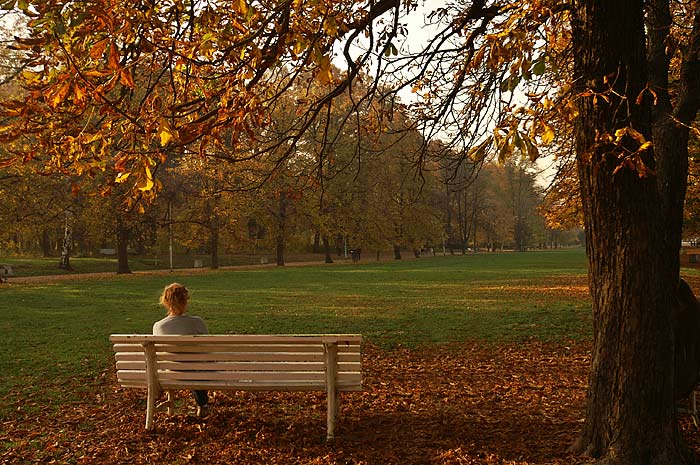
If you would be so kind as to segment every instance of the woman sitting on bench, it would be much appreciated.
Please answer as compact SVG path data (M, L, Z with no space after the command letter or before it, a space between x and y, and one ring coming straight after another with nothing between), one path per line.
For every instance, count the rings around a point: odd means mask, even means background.
M169 315L153 324L153 335L174 335L205 334L209 333L207 326L203 319L197 316L185 315L189 299L189 293L186 287L178 283L172 283L164 288L163 292L160 298L160 304L164 306L167 310ZM208 415L208 392L205 390L194 390L193 393L197 406L197 416L202 419Z

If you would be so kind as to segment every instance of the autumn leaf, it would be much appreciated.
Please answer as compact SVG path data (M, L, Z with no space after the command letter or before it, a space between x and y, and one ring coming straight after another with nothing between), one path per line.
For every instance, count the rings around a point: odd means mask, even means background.
M21 77L29 84L35 84L40 82L41 80L41 73L36 72L29 70L23 70L21 73Z
M98 78L108 76L112 74L110 73L109 73L95 69L94 69L83 72L82 74L86 77Z
M327 85L333 82L333 75L330 60L328 56L323 56L320 60L318 69L316 74L316 78L322 85Z
M473 147L469 150L468 155L471 160L475 162L483 160L485 158L486 152L492 141L492 138L489 137L477 146Z
M140 177L137 186L138 190L143 192L148 191L152 189L154 185L152 174L149 166L144 165L144 171L143 176Z
M163 147L167 145L169 142L175 138L175 132L165 118L161 118L159 121L158 133L160 141L160 145Z
M74 90L74 97L73 99L75 103L82 106L86 103L87 99L87 94L84 88L81 87L77 85L75 85Z
M56 109L66 98L69 93L70 89L70 81L63 82L54 87L53 91L49 92L49 97L47 103L52 109Z
M550 126L544 123L543 128L543 132L541 136L542 143L545 145L548 145L552 143L554 139L555 135L554 129Z
M116 71L120 66L119 62L120 56L115 42L113 40L110 44L109 56L108 61L108 68Z
M231 2L233 8L236 13L242 16L246 16L248 12L249 8L247 2L244 0L233 0L235 1Z
M108 39L104 39L95 43L91 48L89 53L90 57L96 60L100 59L103 55L106 48L109 42Z
M533 162L539 158L539 152L536 145L535 145L529 137L524 137L523 140L525 144L526 148L526 152L529 159L529 160Z
M497 145L498 153L497 158L499 163L504 163L507 158L512 154L512 144L511 140L513 133L512 129L504 138L494 136L497 141ZM494 133L497 134L498 132Z
M10 166L14 163L15 163L17 157L8 157L6 158L0 158L0 169L4 169L9 167Z
M124 68L120 70L120 83L125 86L131 89L135 89L135 83L130 71Z
M118 173L118 174L115 179L115 182L120 183L124 183L129 178L131 173L125 172L127 173L125 173L121 172L123 173Z
M0 113L3 116L17 116L21 115L26 106L25 102L18 100L8 100L2 103L2 110ZM10 126L5 125L3 128L9 130Z
M336 35L338 31L338 27L336 22L334 18L329 16L325 20L324 26L324 30L327 34L331 36L335 36Z
M417 349L397 348L385 351L369 341L363 349L363 392L345 392L339 419L341 447L330 448L321 438L325 412L324 394L289 392L229 392L212 390L209 396L216 413L204 421L187 414L193 403L187 391L174 391L176 415L156 411L158 435L137 435L143 428L145 389L119 389L113 366L101 373L85 387L85 377L67 381L63 392L82 394L66 409L58 409L38 395L27 395L26 390L12 389L6 399L12 413L2 426L7 443L4 453L14 463L33 463L38 440L47 446L43 456L57 463L70 463L80 450L79 463L125 463L125 456L138 464L172 464L172 439L186 434L189 439L179 452L182 462L209 465L224 463L245 463L251 465L367 463L372 464L419 463L487 465L584 464L586 459L566 452L580 428L586 394L585 384L590 362L590 342L544 343L530 340L516 343L485 344L479 341L438 345ZM548 280L546 287L588 298L585 277L577 281ZM688 435L697 444L697 429L689 430ZM554 292L532 287L541 296ZM378 434L366 434L368 422ZM522 431L538 431L542 434L527 434Z
M544 57L542 57L536 61L533 65L531 70L533 75L538 76L543 75L546 70L546 62Z

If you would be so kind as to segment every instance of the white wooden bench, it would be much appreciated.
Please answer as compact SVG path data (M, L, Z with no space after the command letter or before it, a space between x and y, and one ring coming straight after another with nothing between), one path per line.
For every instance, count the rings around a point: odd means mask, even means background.
M168 392L168 413L173 414L169 391L182 389L193 390L290 391L325 391L327 395L327 439L334 439L338 409L338 392L362 390L361 363L361 335L204 335L170 336L112 334L110 338L115 355L118 382L124 387L148 389L145 429L151 430L157 401L163 391Z

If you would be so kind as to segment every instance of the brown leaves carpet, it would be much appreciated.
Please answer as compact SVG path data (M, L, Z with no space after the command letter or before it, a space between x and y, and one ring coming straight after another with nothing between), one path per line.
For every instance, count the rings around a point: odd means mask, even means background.
M61 406L58 410L35 397L13 404L14 414L0 421L0 464L50 463L63 464L490 464L579 464L586 460L566 452L582 425L589 354L587 343L547 344L535 341L520 345L457 344L413 350L403 349L385 351L368 344L363 360L364 392L343 394L336 441L325 443L325 401L323 393L285 393L215 392L211 394L212 414L202 421L193 415L194 403L187 392L178 393L179 411L170 418L163 411L156 414L156 431L147 434L143 429L145 414L145 390L119 389L111 369L96 380L76 380L76 385L88 385L83 398ZM686 414L682 422L686 437L697 448L697 429ZM13 393L6 403L21 397L21 393Z

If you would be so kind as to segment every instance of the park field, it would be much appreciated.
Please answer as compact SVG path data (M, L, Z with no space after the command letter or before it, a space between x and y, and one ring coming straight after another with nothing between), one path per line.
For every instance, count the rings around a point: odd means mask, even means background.
M46 389L46 382L62 385L75 376L94 376L110 364L109 333L147 333L164 312L157 302L162 288L175 280L188 286L192 296L189 312L206 319L211 333L271 334L278 333L360 333L370 342L384 348L476 340L488 342L522 341L527 339L562 340L587 338L590 333L588 297L585 276L585 257L581 249L548 252L482 254L425 258L401 261L276 268L265 267L209 272L166 272L159 274L102 277L98 279L57 280L48 278L41 283L0 285L1 306L0 325L6 350L0 351L0 366L6 375L0 394L18 385Z
M0 285L2 348L0 352L0 420L0 463L9 463L275 463L484 463L575 463L577 459L566 455L566 444L572 442L582 419L591 329L585 257L581 248L551 251L442 256L401 261L347 263L328 265L247 268L192 272L184 271L60 280L50 279ZM347 394L342 405L338 439L331 446L323 442L325 408L322 395L313 393L213 393L214 414L202 422L183 412L173 417L157 416L155 434L142 434L145 391L120 389L116 383L108 337L112 333L149 333L153 322L165 314L157 302L162 287L176 280L191 290L190 313L204 317L212 333L356 333L364 335L363 392ZM191 402L183 392L180 401L184 411Z

